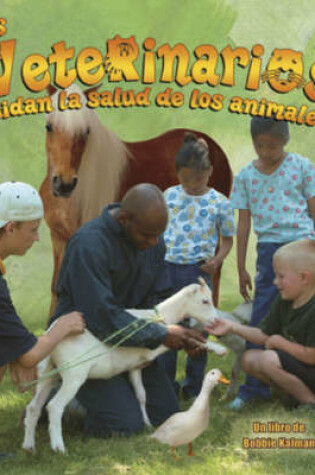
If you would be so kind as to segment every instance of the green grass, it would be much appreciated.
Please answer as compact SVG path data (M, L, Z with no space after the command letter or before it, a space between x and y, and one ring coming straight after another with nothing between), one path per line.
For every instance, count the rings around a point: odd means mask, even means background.
M168 473L211 474L307 474L313 473L315 452L311 450L283 449L247 450L242 447L243 437L255 438L269 437L276 438L284 436L291 437L315 438L315 424L314 417L305 411L298 413L285 409L280 402L274 399L267 403L262 403L246 409L240 414L234 414L227 410L225 401L221 400L224 394L224 386L216 387L210 398L210 423L208 429L194 442L195 457L187 457L187 447L181 447L177 450L180 460L174 463L167 446L161 445L147 436L151 432L146 429L143 433L126 438L120 437L104 440L91 438L87 439L83 436L79 426L69 429L64 423L64 438L68 451L68 455L53 454L50 449L47 427L41 424L37 431L37 450L35 455L24 453L20 447L23 436L23 429L18 427L18 417L31 395L16 394L7 378L2 387L0 399L0 415L1 419L0 438L1 451L11 452L15 457L1 462L0 468L6 475L13 474L33 475L38 474L117 474L156 475ZM253 433L253 424L256 420L267 425L268 421L291 424L297 421L306 425L306 432L298 434L274 433ZM208 367L220 367L225 374L229 375L232 359L232 354L223 359L210 355ZM179 377L183 378L183 362L184 354L180 354ZM181 401L182 409L188 408L189 403Z

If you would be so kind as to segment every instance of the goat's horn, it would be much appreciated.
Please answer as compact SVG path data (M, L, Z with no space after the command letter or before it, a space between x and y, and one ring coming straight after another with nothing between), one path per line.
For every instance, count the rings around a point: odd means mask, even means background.
M206 283L203 277L199 276L198 279L198 280L200 284L200 285L205 286L206 284Z

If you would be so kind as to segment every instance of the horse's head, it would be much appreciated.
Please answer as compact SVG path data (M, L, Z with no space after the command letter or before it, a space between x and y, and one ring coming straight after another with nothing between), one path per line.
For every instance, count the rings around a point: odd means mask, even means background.
M55 197L69 197L76 186L78 179L78 173L82 158L91 129L89 121L90 111L86 106L86 96L91 90L83 92L76 86L71 86L67 91L57 91L52 85L48 89L52 99L53 112L47 115L46 126L46 150L48 161L48 167L52 190ZM69 100L75 101L82 106L79 108L60 110L61 106L68 103Z
M186 315L195 319L203 325L207 325L213 322L217 315L216 309L214 306L212 298L212 292L202 277L199 277L199 284L192 284L184 288L182 291L186 293L185 311Z

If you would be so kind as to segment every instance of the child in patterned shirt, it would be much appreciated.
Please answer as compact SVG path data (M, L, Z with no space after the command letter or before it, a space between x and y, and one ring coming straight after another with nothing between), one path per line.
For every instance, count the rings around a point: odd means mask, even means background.
M232 207L239 210L237 238L238 267L240 292L245 300L249 300L248 290L252 290L251 278L246 269L246 255L252 217L253 227L258 239L257 250L257 273L255 283L255 291L252 316L250 325L256 327L268 313L270 306L277 294L277 289L273 282L275 277L272 265L272 259L275 252L278 248L286 243L314 236L315 202L315 168L308 159L293 153L287 153L284 149L289 139L288 123L271 118L254 117L251 122L251 133L255 150L258 158L243 168L235 179L231 199ZM240 410L251 400L255 398L266 398L270 396L269 388L256 379L247 375L245 384L240 387L238 395L228 407L233 410ZM248 343L248 348L257 348L257 346Z
M198 281L199 276L203 276L211 288L211 274L220 266L232 247L235 230L233 211L229 201L225 196L207 185L213 169L209 156L209 152L207 144L204 140L191 133L186 133L183 143L176 156L176 164L177 176L180 184L167 189L164 194L169 209L169 221L164 236L166 247L166 269L169 274L175 292L185 286ZM188 356L186 367L186 375L182 389L184 398L195 397L200 391L207 359L206 352L199 357L193 359ZM164 355L160 359L172 381L175 381L177 352L173 350ZM215 255L216 249L221 236L221 242L219 252Z

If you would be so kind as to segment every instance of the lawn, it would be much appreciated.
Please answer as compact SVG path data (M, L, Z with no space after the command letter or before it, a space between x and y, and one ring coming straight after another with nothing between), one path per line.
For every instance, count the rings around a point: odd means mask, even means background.
M225 395L223 386L215 388L210 399L210 423L208 428L194 443L195 457L187 457L187 447L181 447L177 450L180 460L176 463L171 457L169 449L148 437L150 431L146 429L143 433L127 438L115 438L104 440L91 438L87 439L81 434L79 420L73 420L70 427L64 424L65 443L68 450L67 455L53 454L50 449L46 424L40 425L37 432L37 451L35 455L27 454L20 449L24 430L18 426L19 416L30 396L17 394L7 379L1 389L0 405L1 417L0 442L1 450L12 453L13 457L1 462L1 473L26 475L41 474L123 474L127 473L139 475L171 473L212 474L309 474L314 473L314 451L305 449L247 449L242 446L243 438L258 440L262 445L264 440L278 440L293 437L314 440L315 431L314 415L306 412L296 412L285 409L280 402L274 399L268 403L256 405L245 410L241 415L232 413L226 409L226 403L220 399ZM254 432L253 424L259 422L262 429L270 422L290 425L290 432ZM209 367L220 367L225 374L229 376L232 359L232 354L223 360L212 355L209 359ZM299 426L300 433L293 432L295 422L304 424L305 428ZM183 354L179 366L179 377L182 377ZM190 404L182 401L182 410Z

